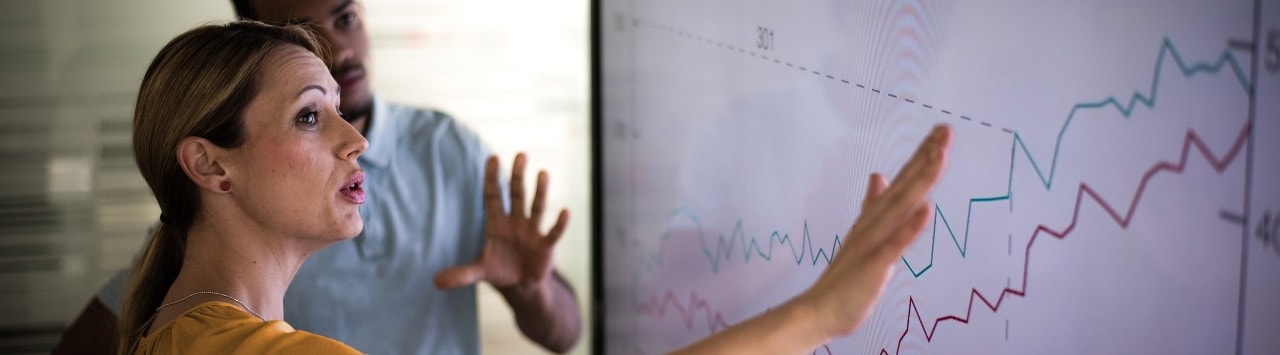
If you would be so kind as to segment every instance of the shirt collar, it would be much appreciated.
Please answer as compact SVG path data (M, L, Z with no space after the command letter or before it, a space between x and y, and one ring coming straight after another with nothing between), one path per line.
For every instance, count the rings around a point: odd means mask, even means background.
M395 123L391 121L395 115L389 112L390 106L376 94L373 98L373 106L369 121L369 126L365 137L369 143L368 148L358 159L361 163L384 169L388 166L396 143L396 136L394 130Z

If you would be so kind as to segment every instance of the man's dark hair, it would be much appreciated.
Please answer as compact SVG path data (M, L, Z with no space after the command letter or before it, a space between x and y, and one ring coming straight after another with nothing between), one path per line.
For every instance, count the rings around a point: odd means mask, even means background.
M255 10L253 4L253 0L232 0L234 10L239 19L244 20L257 20L258 15Z

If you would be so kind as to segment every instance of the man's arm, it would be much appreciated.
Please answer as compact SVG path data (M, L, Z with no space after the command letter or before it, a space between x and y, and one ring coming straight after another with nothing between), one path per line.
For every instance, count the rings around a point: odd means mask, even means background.
M571 349L581 336L581 319L576 295L567 281L557 272L553 271L552 276L537 287L529 289L517 286L497 288L512 308L518 326L524 335L551 351L563 353Z
M564 352L572 348L581 336L581 327L577 300L571 288L563 278L553 271L552 254L555 245L563 235L569 219L568 210L561 210L555 223L545 235L541 232L540 221L543 217L549 176L544 172L538 174L533 200L526 211L526 197L524 186L524 169L526 162L525 154L517 154L511 175L510 190L511 212L504 211L502 190L499 180L499 164L496 157L490 157L486 164L484 182L485 230L485 243L479 257L469 264L451 267L437 273L435 280L436 286L441 289L449 289L473 284L480 281L487 281L500 291L513 309L518 326L526 336L551 351Z
M68 354L113 354L117 351L118 337L116 316L99 298L94 296L79 315L63 334L59 342L52 351L53 355Z

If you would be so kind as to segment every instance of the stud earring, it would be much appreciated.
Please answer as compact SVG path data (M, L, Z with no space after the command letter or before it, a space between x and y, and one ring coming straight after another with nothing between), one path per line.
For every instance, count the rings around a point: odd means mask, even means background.
M224 181L220 183L220 189L225 192L228 191L230 191L231 186L229 182L225 181Z

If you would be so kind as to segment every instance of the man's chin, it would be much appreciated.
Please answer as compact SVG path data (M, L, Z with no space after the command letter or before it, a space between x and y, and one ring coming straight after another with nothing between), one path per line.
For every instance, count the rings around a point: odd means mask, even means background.
M340 108L346 121L350 121L368 116L371 112L373 103L372 96L368 95L363 95L361 98L357 99L342 98L342 104Z

